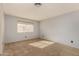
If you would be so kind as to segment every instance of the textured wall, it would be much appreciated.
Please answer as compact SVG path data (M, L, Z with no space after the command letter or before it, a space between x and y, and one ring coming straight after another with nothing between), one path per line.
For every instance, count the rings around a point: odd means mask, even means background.
M30 39L37 38L39 37L39 22L38 21L34 21L27 19L25 19L13 16L5 15L5 43L15 42L18 41ZM29 23L33 23L34 27L34 32L29 33L31 32L27 33L18 33L17 30L17 21L19 20L24 21L28 23L29 21ZM27 38L24 37L27 36Z
M2 54L3 49L3 45L4 33L4 15L2 7L2 4L0 4L0 54Z
M46 39L50 40L64 44L74 47L79 48L79 11L75 12L72 12L67 14L61 15L57 17L53 18L50 18L46 20L41 21L40 24L40 33L41 31L40 35L41 37ZM71 41L74 41L72 44Z

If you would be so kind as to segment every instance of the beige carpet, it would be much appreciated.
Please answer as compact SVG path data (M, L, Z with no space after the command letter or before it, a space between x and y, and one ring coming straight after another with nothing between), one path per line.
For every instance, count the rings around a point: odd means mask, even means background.
M3 55L10 56L60 56L60 55L64 56L65 54L65 56L70 55L76 56L74 55L79 56L79 49L74 48L64 45L52 42L52 41L45 40L39 39L33 39L31 40L21 41L13 43L5 44L5 46Z

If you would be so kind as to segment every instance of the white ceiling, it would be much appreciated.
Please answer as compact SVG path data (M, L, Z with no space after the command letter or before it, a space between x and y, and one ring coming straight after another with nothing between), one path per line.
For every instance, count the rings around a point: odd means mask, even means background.
M76 4L72 3L74 4L62 3L64 4L56 3L58 4L54 3L43 3L42 6L38 7L34 6L34 4L32 3L15 3L17 4L13 3L15 4L9 3L11 4L7 3L4 3L3 5L5 13L11 15L20 17L25 18L31 19L34 20L39 20L37 21L45 19L52 17L53 17L64 14L70 12L74 11L78 11L79 9L79 4Z

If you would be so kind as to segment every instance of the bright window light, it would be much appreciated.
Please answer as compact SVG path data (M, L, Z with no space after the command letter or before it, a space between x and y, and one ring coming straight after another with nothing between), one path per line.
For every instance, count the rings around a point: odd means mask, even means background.
M18 22L17 25L17 32L22 33L29 32L33 32L34 30L34 25L30 23L24 23L26 22L22 23L24 22Z

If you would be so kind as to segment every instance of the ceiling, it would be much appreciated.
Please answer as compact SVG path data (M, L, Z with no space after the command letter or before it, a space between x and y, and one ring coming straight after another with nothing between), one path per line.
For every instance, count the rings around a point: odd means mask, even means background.
M7 14L20 17L25 18L31 19L34 20L39 20L37 21L43 20L48 18L53 17L67 13L74 11L78 11L79 9L79 4L75 3L71 4L70 2L70 4L66 3L41 3L43 4L39 7L34 6L34 4L32 3L4 3L3 6L4 8L4 12Z

